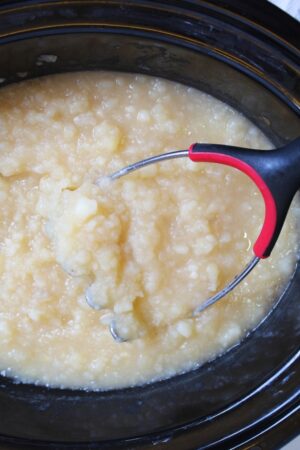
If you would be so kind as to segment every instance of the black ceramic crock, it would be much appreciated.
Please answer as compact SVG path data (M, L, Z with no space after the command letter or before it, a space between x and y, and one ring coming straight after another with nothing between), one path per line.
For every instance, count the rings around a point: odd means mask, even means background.
M67 71L109 69L156 75L197 87L229 103L242 112L270 137L275 145L283 144L299 135L299 26L297 22L263 0L242 1L236 0L163 0L80 0L54 1L0 1L0 80L2 85L48 74ZM264 322L240 344L221 357L192 372L146 386L99 393L54 389L18 384L4 377L0 378L0 448L65 449L185 449L277 449L299 432L300 326L300 273L298 269L279 303Z

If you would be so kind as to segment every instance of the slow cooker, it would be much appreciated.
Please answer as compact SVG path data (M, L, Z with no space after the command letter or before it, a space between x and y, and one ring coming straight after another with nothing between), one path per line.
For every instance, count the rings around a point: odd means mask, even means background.
M265 1L209 0L28 0L28 1L0 1L0 85L59 72L106 69L155 75L196 87L228 103L246 115L277 145L286 143L299 135L300 88L299 65L299 23ZM299 266L280 300L265 320L238 345L222 356L191 372L145 386L104 392L88 392L77 390L57 389L18 383L0 376L0 448L41 449L173 449L277 449L299 432L300 380L300 273Z

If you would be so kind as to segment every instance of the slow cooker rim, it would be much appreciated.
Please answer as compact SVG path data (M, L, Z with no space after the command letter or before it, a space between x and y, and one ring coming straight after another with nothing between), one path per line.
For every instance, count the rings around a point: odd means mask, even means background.
M233 60L230 54L224 54L213 48L203 44L199 47L199 43L183 36L172 36L163 33L158 29L146 30L148 29L134 30L125 27L116 29L110 24L95 23L90 25L79 24L75 27L72 25L66 24L58 26L54 26L45 32L43 28L17 33L12 36L3 38L0 33L0 39L2 39L2 43L10 43L17 41L54 35L66 35L82 33L109 33L127 36L135 35L151 40L155 37L155 40L174 44L178 39L178 45L186 47L197 52L201 52L202 47L207 49L201 53L211 56L228 65L242 72L264 86L277 96L292 109L296 113L300 114L300 103L295 96L289 94L285 89L281 89L279 85L267 78L267 74L263 72L255 73L241 60ZM67 27L68 31L63 30ZM184 39L185 45L182 44Z
M272 31L269 26L269 22L270 16L256 14L255 20L249 13L249 8L247 8L249 14L245 15L244 6L246 5L241 6L234 0L171 0L166 4L160 0L139 0L140 6L153 8L155 4L156 9L160 8L169 10L171 7L175 10L189 14L193 13L192 7L197 8L200 6L225 16L230 17L234 20L255 30L261 31L263 35L269 37L272 41L284 46L291 51L298 52L299 48L299 43L297 39L293 40L290 32L286 37L286 29L280 28L280 37L278 30L274 31L274 26L278 22L272 22ZM0 14L5 14L19 10L29 10L37 5L50 6L56 5L61 6L65 5L65 0L8 0L0 3ZM290 27L284 27L296 31L298 24L297 20L269 2L265 2L264 6L264 10L271 13L271 17L279 17ZM105 0L105 4L135 4L135 1L109 0ZM249 0L249 5L255 5L260 6L260 0ZM88 3L103 4L104 0L88 0ZM82 0L69 0L68 4L80 4ZM11 5L17 6L11 9Z

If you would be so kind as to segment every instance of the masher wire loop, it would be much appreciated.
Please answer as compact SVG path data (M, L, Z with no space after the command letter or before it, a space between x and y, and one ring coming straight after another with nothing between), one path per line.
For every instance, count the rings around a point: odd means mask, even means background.
M152 164L176 158L188 157L192 162L205 162L222 164L233 167L243 172L252 179L259 189L265 202L265 216L263 225L259 235L253 247L254 256L242 271L221 290L194 309L192 317L194 317L223 298L248 276L262 258L268 258L279 236L292 200L300 186L300 137L285 146L278 149L268 151L248 149L231 146L212 144L192 144L188 150L178 150L154 156L131 164L115 172L108 177L112 180L116 180L132 172ZM112 319L109 327L112 337L118 342L124 342L128 340L121 337L117 329L116 319Z

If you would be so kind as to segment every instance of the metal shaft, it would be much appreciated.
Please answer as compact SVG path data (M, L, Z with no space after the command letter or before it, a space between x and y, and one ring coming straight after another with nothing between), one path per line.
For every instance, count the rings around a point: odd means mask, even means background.
M193 316L195 316L202 312L207 308L211 306L217 302L225 296L235 288L254 268L260 260L260 258L255 256L239 275L238 275L228 284L220 291L216 294L208 299L202 304L197 307L193 312Z
M180 150L178 151L174 151L162 154L145 159L132 164L125 167L114 173L109 176L110 179L115 180L132 172L152 164L167 160L178 158L187 157L189 153L188 154L188 150Z

